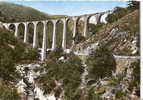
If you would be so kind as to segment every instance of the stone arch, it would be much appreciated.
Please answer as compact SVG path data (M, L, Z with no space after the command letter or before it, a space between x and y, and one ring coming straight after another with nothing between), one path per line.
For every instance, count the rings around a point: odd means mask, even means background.
M82 16L74 16L73 18L72 16L73 22L73 40L72 44L78 43L77 42L79 36L77 35L79 35L78 30L79 28L78 23L81 17Z
M107 24L107 20L106 19L111 12L106 12L102 14L100 22L106 24Z
M47 48L50 48L48 49L52 48L52 44L53 30L53 22L50 20L49 19L46 26L47 36Z
M56 48L62 48L62 44L63 36L63 24L64 24L63 20L59 19L58 19L56 23Z
M28 26L29 22L23 22L24 26L24 42L27 43L28 43L28 34L29 36L28 31Z
M37 31L36 29L37 33L37 44L38 42L37 47L38 47L42 48L43 36L43 31L44 25L42 21L38 21L40 22L37 22Z
M56 45L57 42L57 38L56 40L57 36L56 37L57 33L56 35L57 31L56 33L57 29L57 25L58 19L55 19L51 20L53 24L53 28L52 41L52 50L56 49L57 47L57 43Z
M87 17L88 23L92 23L95 24L95 25L100 23L101 18L103 14L104 13L95 13L97 14L89 15ZM94 19L95 20L92 19L93 17Z
M90 35L95 34L96 26L98 22L96 18L96 15L90 15L89 17L88 15L87 22L87 37L92 36Z
M16 28L14 24L12 23L10 24L8 24L7 28L8 26L8 28L13 34L14 36L15 28Z
M18 28L18 38L24 40L24 36L25 26L23 23L19 23Z
M84 25L84 18L82 17L80 17L77 23L77 27L78 25L77 30L81 35L83 35Z
M79 20L81 16L75 16L73 17L72 18L74 23L73 30L73 39L75 37L78 31L77 32L77 27Z
M84 25L85 21L84 23L84 17L80 16L79 18L78 16L77 23L77 29L76 27L77 31L75 37L75 43L78 43L84 40Z
M67 20L67 24L66 31L67 29L66 34L66 41L67 39L66 43L67 45L66 46L67 50L68 48L69 50L72 45L73 37L73 25L74 25L72 17L68 17Z
M33 42L34 30L34 24L31 22L29 22L27 26L27 30L28 36L27 35L28 39L28 41L27 39L28 43L32 44Z
M86 32L87 37L92 36L90 35L95 34L96 28L96 24L97 26L100 22L100 21L102 14L98 13L97 13L93 15L85 15L84 18L84 22L87 23L87 27Z

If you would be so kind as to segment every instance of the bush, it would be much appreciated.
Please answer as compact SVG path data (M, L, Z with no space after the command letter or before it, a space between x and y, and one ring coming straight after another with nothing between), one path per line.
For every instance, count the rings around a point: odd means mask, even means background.
M141 8L140 7L140 2L138 1L129 1L128 4L128 9L133 10Z
M75 44L77 44L83 41L85 41L85 37L80 35L81 34L77 34L74 38Z
M24 60L38 60L40 56L40 54L39 54L37 49L29 48L24 48L26 49L23 54L21 59Z
M116 7L113 12L114 13L109 14L106 19L108 21L106 22L112 23L116 21L121 18L127 14L128 14L129 11L125 8L117 7Z
M136 61L132 63L131 62L130 68L133 68L133 71L132 76L134 77L134 81L133 79L131 83L130 81L129 88L129 90L132 91L134 87L140 90L140 61L138 60Z
M17 98L13 91L13 86L12 88L9 84L12 83L14 84L12 85L15 85L17 80L18 80L19 76L19 75L16 71L16 64L23 60L37 60L38 56L37 58L38 53L34 50L30 48L27 49L25 44L17 40L16 39L13 35L13 34L6 30L2 29L0 29L0 79L4 80L2 81L9 83L7 84L9 85L4 87L5 91L1 90L4 88L0 88L0 92L1 91L4 93L0 93L0 99L5 100L20 100L15 98ZM14 96L16 97L13 97Z
M52 53L48 55L50 55L46 62L44 64L42 69L46 71L46 74L41 75L38 80L38 82L42 84L42 88L44 89L46 95L47 94L52 92L50 91L54 91L56 97L58 98L61 93L63 88L65 99L68 100L73 100L74 96L74 94L79 85L80 85L81 81L81 76L84 70L83 71L83 67L81 61L78 57L73 54L65 54L61 51L62 52L58 52L58 49L57 51L51 52ZM55 89L56 85L58 85L54 82L56 81L60 83L61 83L61 87L59 87ZM61 56L64 57L64 60L59 60L59 59Z
M109 77L112 75L112 71L115 71L116 67L116 63L114 58L110 51L107 50L109 49L104 48L101 48L97 49L91 53L89 57L87 58L86 62L88 69L88 76L86 77L91 78L92 78L96 80L100 78Z
M0 99L3 100L20 100L19 93L18 95L17 91L15 87L10 87L9 85L2 82L0 82Z
M4 80L11 81L15 79L17 75L16 71L15 73L16 68L14 66L16 62L16 57L15 53L16 54L14 49L9 46L12 45L16 45L16 43L17 43L15 38L14 38L10 32L3 29L0 29L0 78L2 78ZM17 59L19 59L18 57Z

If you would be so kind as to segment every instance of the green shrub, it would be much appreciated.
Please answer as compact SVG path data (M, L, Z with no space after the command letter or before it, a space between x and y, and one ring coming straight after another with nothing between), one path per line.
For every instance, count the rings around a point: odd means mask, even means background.
M88 93L85 100L102 100L101 95L95 93L95 89L94 88L90 88L88 91Z
M12 46L15 46L16 44L16 40L9 31L3 30L5 29L0 29L0 78L4 79L5 80L10 81L14 80L17 75L16 71L15 73L16 68L14 66L16 62L16 59L20 59L18 58L14 58L16 57L15 52L15 50L11 47L10 48L10 44Z
M85 37L80 35L81 34L77 34L74 38L75 44L77 44L83 41L85 41Z
M138 1L129 1L128 4L128 9L133 10L141 8L140 7L140 2Z
M16 71L16 64L22 61L23 60L37 60L38 58L37 54L38 55L37 51L30 48L27 48L25 44L17 40L16 39L13 35L13 34L6 30L2 29L0 29L0 79L4 80L2 81L9 83L7 84L9 85L4 87L5 91L1 90L4 88L2 88L1 87L0 92L2 91L4 93L0 93L0 95L0 99L5 100L18 100L20 99L16 99L18 94L14 94L15 90L13 92L13 87L12 87L8 84L12 83L14 84L12 85L15 85L17 80L20 78L18 73Z
M15 87L10 87L9 85L2 82L0 82L0 99L3 100L20 100L19 93L18 95L17 91Z
M22 58L20 59L25 60L38 60L40 56L37 49L29 48L24 48L26 49L22 55Z
M133 68L133 72L132 76L134 77L134 80L131 80L133 81L129 83L129 90L132 91L134 87L140 90L140 61L138 60L136 61L132 63L131 62L130 68Z
M61 94L62 90L61 89L65 90L64 91L65 99L68 100L73 100L74 96L75 96L74 94L79 85L80 85L81 81L81 76L84 70L83 71L83 67L81 61L78 57L73 54L65 54L61 51L62 52L57 52L61 50L57 50L55 51L50 53L49 59L43 64L43 70L47 71L46 72L46 74L41 75L38 80L38 82L42 84L42 88L44 89L45 93L46 94L52 92L50 91L54 91L55 92L55 96L57 97ZM55 81L57 81L61 83L62 84L61 87L57 88L56 90L54 89L56 86ZM65 58L64 60L59 60L59 59L61 56Z
M106 19L107 21L107 22L111 23L116 21L124 16L128 14L129 11L125 8L117 7L116 7L114 11L112 12L114 13L109 14Z
M87 59L86 63L88 68L88 73L89 73L87 77L90 78L92 78L96 80L100 78L109 77L112 75L112 71L115 71L116 67L116 63L114 58L110 51L107 50L109 49L107 49L103 47L103 48L96 49L96 50L91 53Z

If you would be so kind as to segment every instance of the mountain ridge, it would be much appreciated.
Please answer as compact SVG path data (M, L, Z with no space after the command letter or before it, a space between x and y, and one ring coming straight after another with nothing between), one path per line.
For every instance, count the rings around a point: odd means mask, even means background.
M8 2L4 2L0 1L0 21L5 22L14 22L27 21L42 20L54 18L60 18L65 16L63 15L51 15L40 11L31 7L21 5Z

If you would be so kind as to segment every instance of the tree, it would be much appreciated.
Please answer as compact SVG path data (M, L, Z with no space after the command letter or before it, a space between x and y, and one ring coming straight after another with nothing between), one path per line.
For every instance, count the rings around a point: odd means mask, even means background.
M111 23L116 21L124 16L128 13L128 10L125 8L120 7L116 7L113 12L114 13L109 14L106 19L107 19L107 22Z
M92 79L98 80L100 78L108 77L112 76L112 72L114 72L116 68L116 63L114 58L111 52L107 49L102 47L102 48L97 49L90 54L91 55L87 58L86 65L87 63L88 74L87 78Z
M38 60L37 53L37 51L33 51L35 50L29 48L29 49L26 48L26 44L23 43L17 40L16 39L13 35L13 34L6 30L0 28L0 99L5 100L19 100L19 98L16 90L15 85L20 78L20 76L18 72L16 70L16 64L19 63L24 60ZM4 85L4 89L3 87Z
M140 2L138 1L129 1L128 4L128 8L132 10L139 9L140 7Z
M64 90L64 99L67 100L77 100L75 99L74 99L76 90L79 86L81 82L81 76L84 70L83 71L83 67L81 61L78 57L73 54L66 54L60 50L55 50L49 54L49 58L47 60L43 65L42 69L41 70L45 71L45 74L41 74L37 82L40 83L43 89L45 94L49 94L53 91L55 95L56 98L58 98ZM57 85L60 84L62 85Z

